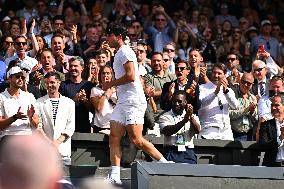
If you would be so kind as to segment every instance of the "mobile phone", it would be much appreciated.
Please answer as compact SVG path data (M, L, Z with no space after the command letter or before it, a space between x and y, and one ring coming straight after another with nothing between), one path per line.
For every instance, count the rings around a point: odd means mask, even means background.
M260 53L265 52L264 44L260 44L258 47L258 52L262 52Z

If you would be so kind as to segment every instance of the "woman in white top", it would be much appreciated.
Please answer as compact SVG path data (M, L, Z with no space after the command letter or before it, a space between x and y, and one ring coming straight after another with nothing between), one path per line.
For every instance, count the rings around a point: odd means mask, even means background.
M115 105L117 101L116 89L114 87L110 88L105 91L101 88L101 84L108 82L113 80L113 71L111 67L107 66L102 66L99 72L99 83L100 83L98 87L93 87L91 91L91 95L90 97L92 105L95 111L95 114L93 120L93 124L94 132L96 133L102 130L109 130L110 128L110 119Z

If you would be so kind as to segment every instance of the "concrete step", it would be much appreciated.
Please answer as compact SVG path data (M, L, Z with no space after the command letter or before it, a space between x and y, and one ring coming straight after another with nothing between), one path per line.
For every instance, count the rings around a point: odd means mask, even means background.
M81 186L83 181L88 182L91 180L97 181L105 179L111 171L111 167L100 167L89 165L85 165L87 166L74 166L66 167L64 170L65 174L65 178L66 180L70 180L75 186ZM122 184L123 182L122 188L126 189L130 189L131 187L131 168L121 168L121 178Z

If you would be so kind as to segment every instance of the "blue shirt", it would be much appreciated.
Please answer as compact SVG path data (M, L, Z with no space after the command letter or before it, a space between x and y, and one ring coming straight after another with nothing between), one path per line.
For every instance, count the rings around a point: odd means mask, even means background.
M255 56L258 50L258 46L261 44L263 44L265 49L265 51L269 52L271 56L276 60L279 55L279 43L277 39L273 37L269 37L269 38L270 39L266 40L263 35L258 35L252 39L251 48L253 57L254 56Z
M5 62L1 61L0 62L0 84L3 84L6 78L6 66Z

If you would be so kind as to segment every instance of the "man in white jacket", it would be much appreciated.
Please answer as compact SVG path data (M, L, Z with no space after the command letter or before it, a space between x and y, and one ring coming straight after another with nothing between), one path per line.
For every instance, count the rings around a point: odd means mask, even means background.
M48 93L47 95L42 97L37 100L37 106L39 113L39 128L47 139L51 141L57 148L62 157L63 163L65 165L71 164L71 136L73 135L75 128L75 103L73 100L61 95L58 91L60 84L60 76L55 72L48 72L45 76L45 83L47 87Z
M233 90L228 87L228 82L226 78L226 66L220 63L216 63L213 67L211 82L209 82L200 86L200 94L199 98L201 102L201 106L199 110L198 115L200 120L201 128L199 135L199 138L210 139L233 140L233 136L230 123L229 112L229 107L232 109L236 109L239 103L235 96Z

